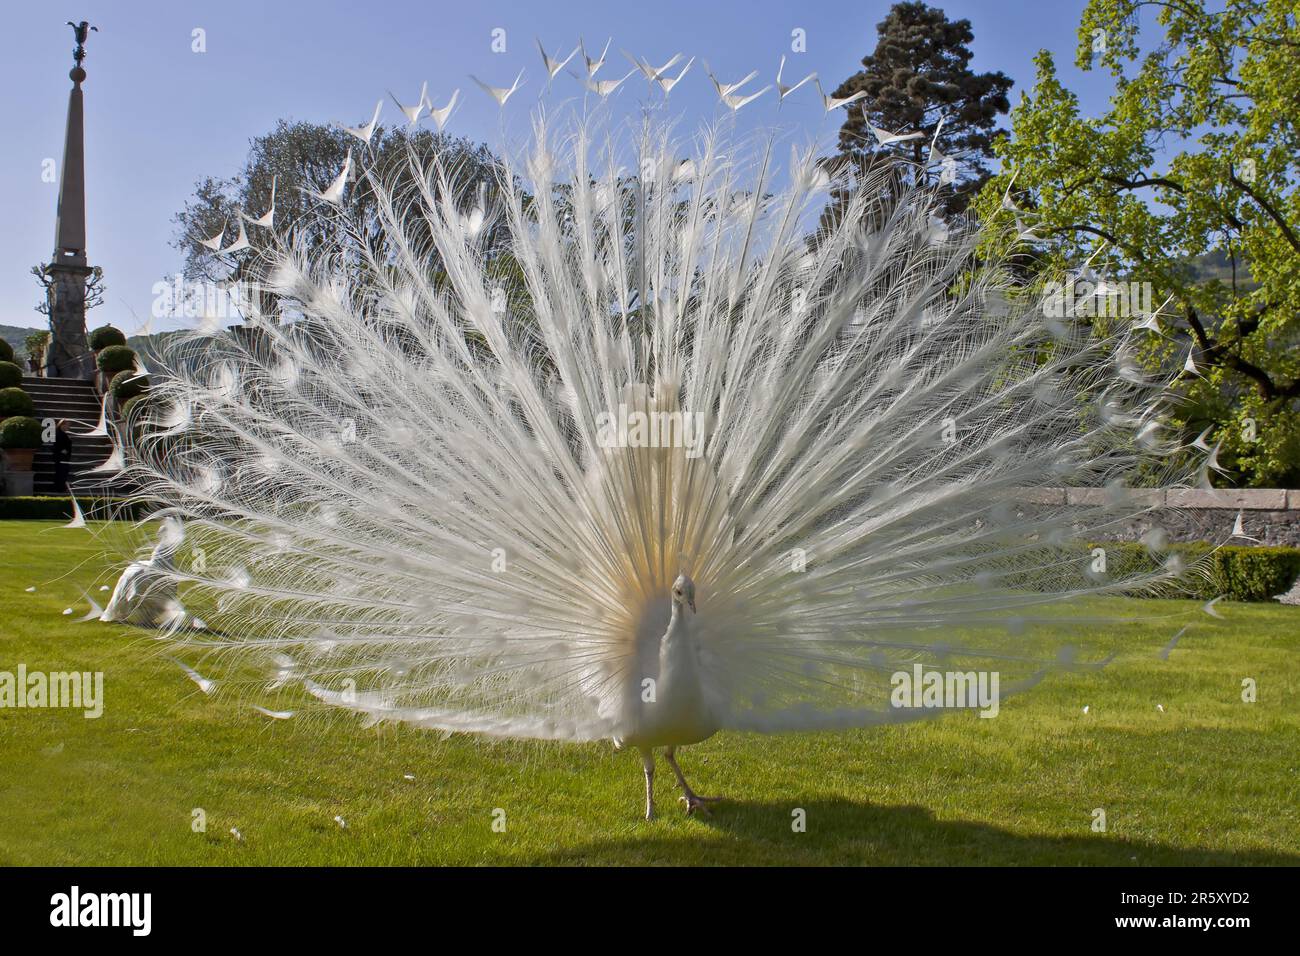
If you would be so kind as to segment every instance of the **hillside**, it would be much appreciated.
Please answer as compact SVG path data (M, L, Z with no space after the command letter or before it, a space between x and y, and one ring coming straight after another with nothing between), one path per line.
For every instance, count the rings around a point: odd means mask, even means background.
M17 357L23 360L20 364L25 368L26 351L25 340L27 336L42 329L31 327L0 325L0 336L14 348ZM166 337L176 334L175 332L161 332L146 337L130 336L127 341L129 346L145 356L146 361L157 355L157 347Z
M25 327L5 325L0 325L0 337L10 344L18 356L25 358L26 353L25 340L28 335L41 329L30 327Z

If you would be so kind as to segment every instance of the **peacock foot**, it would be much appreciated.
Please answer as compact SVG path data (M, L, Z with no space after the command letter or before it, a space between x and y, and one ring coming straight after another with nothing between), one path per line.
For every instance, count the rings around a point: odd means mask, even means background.
M724 801L725 797L717 796L707 797L688 792L679 798L679 801L685 803L687 815L693 815L698 809L705 815L711 815L709 804Z

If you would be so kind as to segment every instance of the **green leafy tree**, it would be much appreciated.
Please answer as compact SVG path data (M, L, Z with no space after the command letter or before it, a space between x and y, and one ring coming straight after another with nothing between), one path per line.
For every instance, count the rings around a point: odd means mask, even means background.
M963 210L990 174L985 162L991 157L998 115L1007 114L1012 79L1000 72L975 73L971 68L973 32L970 20L948 20L943 10L918 2L896 3L877 27L878 40L875 49L862 60L863 69L843 82L832 95L844 98L861 91L868 95L849 106L839 139L841 155L868 166L887 156L906 159L915 169L952 187L946 197L947 213L954 214ZM882 147L867 124L895 133L920 133L922 137ZM932 140L940 155L952 161L928 164Z
M1176 383L1185 400L1177 413L1188 438L1211 426L1226 474L1215 480L1258 486L1300 484L1300 155L1297 107L1300 102L1300 35L1295 4L1289 0L1231 0L1218 12L1202 1L1090 0L1080 20L1077 62L1082 69L1107 69L1115 82L1108 107L1099 117L1082 116L1077 97L1061 82L1051 53L1038 53L1036 85L1012 112L1013 137L994 145L1006 171L987 184L975 207L985 215L997 215L1014 176L1014 201L1030 208L1041 269L1052 273L1097 253L1122 279L1152 286L1161 328L1149 343L1150 360L1191 364ZM1160 36L1145 37L1139 25L1144 7L1152 14Z
M271 132L253 139L243 168L230 178L207 177L196 184L195 191L174 219L178 228L173 244L185 254L184 278L224 285L247 282L256 293L256 307L267 316L275 313L276 301L258 287L265 261L258 250L276 239L270 232L243 219L252 248L226 253L213 250L202 243L220 234L226 247L234 243L242 217L258 218L270 207L274 182L274 235L283 236L292 232L312 250L327 242L360 243L381 241L383 233L377 217L375 192L362 167L401 195L414 187L410 161L426 166L437 156L457 193L473 194L476 183L486 183L489 198L495 192L500 161L485 145L423 129L412 133L396 128L377 127L368 146L337 126L281 120ZM339 174L350 152L353 158L349 183L343 195L342 214L307 192L323 192ZM417 244L424 238L420 222L414 218L406 223Z

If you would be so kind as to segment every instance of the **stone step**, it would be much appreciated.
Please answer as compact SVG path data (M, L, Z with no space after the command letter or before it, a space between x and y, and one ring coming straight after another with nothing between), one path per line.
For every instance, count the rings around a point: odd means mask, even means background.
M102 403L97 399L87 398L79 396L47 395L28 393L35 405L39 407L46 406L71 407L93 409L97 415Z
M97 466L107 460L111 455L111 449L105 449L98 452L85 452L75 456L70 460L74 466L85 464L92 467ZM40 470L47 468L52 471L56 463L51 456L34 456L33 461L33 469Z
M132 489L116 472L90 473L92 469L107 461L113 450L112 440L106 436L87 436L76 432L90 430L98 425L102 411L102 397L96 390L92 379L81 380L35 377L24 377L22 386L32 397L37 418L67 419L71 424L72 450L69 483L75 493L114 496L128 494ZM54 483L56 470L52 446L43 446L33 458L34 490L40 493L57 493Z
M106 438L73 438L73 458L87 458L112 450L113 443ZM55 445L42 445L36 451L36 458L41 458L45 455L52 459L55 455Z
M112 453L112 444L104 439L105 444L94 448L75 449L70 463L70 481L75 484L81 481L88 481L102 487L97 493L116 495L127 493L127 488L117 472L91 472L108 460ZM47 447L39 450L33 459L32 469L36 489L53 493L56 470L52 449Z
M113 497L123 496L132 493L135 489L134 485L125 481L118 476L107 476L73 472L69 478L69 484L77 495L92 494L96 496ZM53 472L46 474L34 474L33 489L36 494L57 494L61 491L55 487Z
M47 419L56 420L63 420L68 422L68 432L73 441L74 445L80 441L94 441L96 436L91 436L87 434L98 425L98 419L91 420L68 415L51 416L51 415L39 415L35 416L43 422Z
M75 457L71 461L74 470L97 467L104 462L108 460L111 455L111 450L106 450L102 453L94 454L87 454ZM48 471L53 472L56 464L52 457L34 457L32 466L34 471Z
M108 454L103 455L90 455L90 457L72 459L73 471L84 471L88 468L97 468L108 460ZM31 471L55 473L55 460L48 458L44 460L37 458L31 458Z
M98 406L101 398L93 391L66 391L40 390L25 388L23 389L36 401L82 402Z
M70 427L68 431L71 439L71 452L75 455L86 449L101 449L112 446L112 439L107 436L77 434L74 427ZM54 444L42 445L42 449L48 450L52 455Z
M90 385L75 387L61 387L33 385L25 381L22 384L23 389L34 396L61 397L73 397L98 400L100 393Z
M96 427L102 413L102 400L90 381L32 378L23 378L23 387L33 399L35 417L42 419L65 419L85 430Z
M94 408L63 406L44 403L35 403L33 418L43 419L65 420L85 430L90 430L98 425L100 416L100 409Z
M72 443L72 452L75 456L81 449L98 449L110 447L113 443L108 436L100 436L80 435L70 432ZM47 451L52 454L53 450L53 444L43 446L38 451Z
M94 395L84 395L80 393L41 393L25 390L32 399L35 404L55 404L94 407L97 411L101 404L101 399Z
M83 450L79 453L75 452L71 460L74 464L81 462L92 462L97 465L107 459L112 451L111 447L96 450L92 449ZM42 454L39 453L33 457L33 467L37 468L47 465L53 469L55 462L51 453Z
M61 395L95 397L99 394L91 383L79 383L75 385L53 385L41 384L41 380L32 380L24 379L20 386L26 391L34 395Z
M123 496L131 493L130 489L120 479L109 481L99 480L99 476L78 475L74 473L69 477L69 484L78 496L91 495L98 497L114 497ZM53 474L47 476L33 475L33 491L35 495L57 495L66 492L56 484Z
M101 400L96 396L88 396L77 393L43 393L27 392L35 405L43 405L73 406L91 408L97 411L101 405Z
M94 380L77 380L57 379L38 377L24 376L22 380L22 387L27 388L58 390L94 390Z

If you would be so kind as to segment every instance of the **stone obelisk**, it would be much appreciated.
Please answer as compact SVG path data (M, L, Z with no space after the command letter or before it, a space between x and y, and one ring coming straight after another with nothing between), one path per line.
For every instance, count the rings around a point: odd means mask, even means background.
M73 25L77 43L74 53L75 64L69 75L73 83L69 98L65 143L56 221L55 246L52 261L45 267L51 339L46 355L46 377L89 378L93 373L92 354L88 348L86 334L86 309L87 283L93 271L88 264L86 252L83 97L81 85L87 76L82 64L86 54L84 44L89 32L96 29L84 21Z

